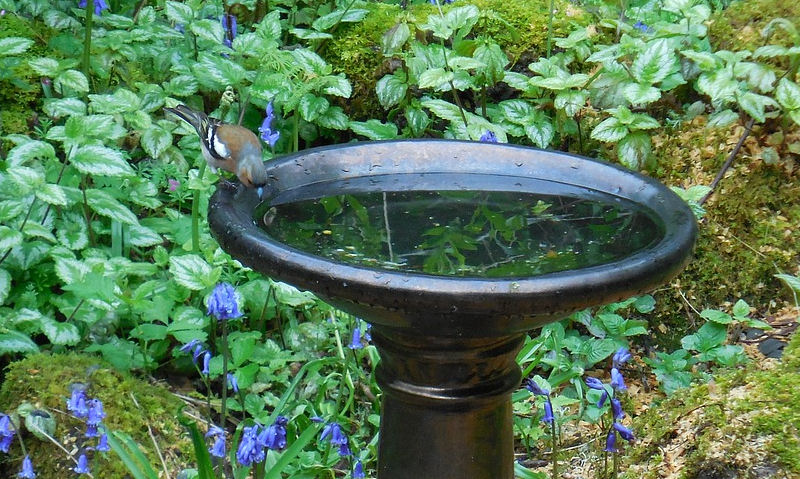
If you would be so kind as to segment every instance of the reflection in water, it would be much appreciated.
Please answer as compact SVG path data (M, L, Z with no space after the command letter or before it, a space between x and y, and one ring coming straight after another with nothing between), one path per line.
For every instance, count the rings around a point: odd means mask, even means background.
M348 194L282 204L272 207L264 203L256 209L257 222L273 239L292 247L327 259L368 267L429 274L480 277L525 277L598 265L617 260L649 246L662 237L661 230L645 212L631 203L609 195L592 194L592 200L569 196L487 191L406 191Z

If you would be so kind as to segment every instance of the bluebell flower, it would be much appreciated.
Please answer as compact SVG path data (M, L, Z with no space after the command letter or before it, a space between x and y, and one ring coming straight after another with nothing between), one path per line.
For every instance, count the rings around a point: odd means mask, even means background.
M272 130L272 123L274 119L274 109L272 100L270 100L267 105L265 110L266 116L259 128L260 138L268 144L272 149L280 136L280 132Z
M179 350L180 352L187 353L191 351L199 345L200 345L200 341L198 339L194 339L189 342L183 345Z
M624 426L618 422L614 422L613 429L617 431L625 440L629 441L633 441L635 438L633 432L628 428Z
M543 422L553 424L554 418L552 404L549 397L544 401L544 414L541 420Z
M631 354L627 349L623 347L618 350L614 355L612 359L613 363L613 367L618 368L629 360L631 359Z
M350 344L348 344L348 348L353 349L360 349L364 347L361 341L361 329L357 326L353 331Z
M218 435L215 440L212 446L209 450L210 455L220 458L225 458L225 438L224 434L222 435Z
M350 456L352 453L347 443L345 443L339 445L338 450L339 455L343 457Z
M372 339L370 331L372 327L371 323L366 323L366 327L363 333L363 337L365 341L370 342L372 341Z
M258 442L259 428L259 424L248 427L245 427L241 436L238 448L236 454L236 458L239 463L244 466L249 466L255 463L259 463L265 459L265 455L264 446Z
M622 409L620 400L614 397L611 401L611 405L614 419L617 420L622 418L626 415Z
M232 48L232 43L233 39L237 36L237 19L235 15L229 14L223 14L221 21L222 26L224 31L224 39L223 41L225 45Z
M23 461L21 471L17 475L18 478L25 479L35 479L36 475L33 469L32 463L29 455L26 455Z
M644 33L651 33L653 29L641 21L637 21L633 26L635 29L639 30Z
M98 427L101 423L102 420L106 415L103 409L103 406L101 401L97 399L92 399L88 401L88 411L86 419L87 429L84 437L99 437Z
M231 374L232 373L227 373L227 383L229 388L233 389L234 393L239 393L239 389L238 382L235 375Z
M77 418L83 418L87 417L88 413L87 403L84 389L76 387L72 389L70 398L67 402L67 409Z
M211 357L211 353L207 351L206 351L203 356L203 367L201 371L201 374L205 375L209 375L210 374L209 369L209 365Z
M206 438L212 437L216 437L221 435L225 436L225 431L221 428L215 425L211 425L207 432L204 436Z
M613 428L608 433L606 441L606 445L604 449L605 452L610 452L615 453L619 451L616 448L616 434Z
M235 319L242 316L242 313L238 310L238 306L235 293L233 286L225 282L216 285L208 300L208 305L207 314L213 316L219 320Z
M108 438L107 433L102 433L104 434L101 434L96 447L96 450L103 452L107 452L110 451L110 447L108 443Z
M0 436L0 451L6 453L8 453L10 446L13 441L14 435L12 434L10 435Z
M258 439L261 444L268 449L277 450L283 449L287 445L286 434L287 436L286 426L288 423L288 419L283 416L278 416L273 424L263 430Z
M321 423L325 422L323 418L318 416L313 416L309 419L313 422L317 423Z
M77 464L73 471L79 474L88 474L91 472L89 466L88 460L84 452L79 457Z
M364 472L362 463L359 459L355 463L352 476L355 479L362 479L366 477L365 472Z
M611 369L611 380L610 384L614 389L618 391L622 391L627 390L624 380L623 376L618 369L615 367Z
M108 9L109 7L105 0L94 0L94 15L101 15L102 11ZM86 8L87 4L87 0L80 0L78 4L79 8Z
M335 422L331 422L324 427L319 440L324 440L329 437L329 442L333 445L338 445L347 444L348 441L346 436L341 429L341 426Z
M13 425L9 416L4 414L0 417L0 451L7 453L15 435L16 429Z
M543 396L549 396L550 392L540 387L536 382L531 379L526 380L525 388L529 390L532 394Z
M488 130L480 137L479 141L483 142L498 143L498 140L494 132L490 130Z
M608 393L604 388L600 398L596 404L598 408L602 408L608 398Z
M604 390L604 386L602 382L598 379L593 377L587 377L585 380L586 385L590 388L592 389L599 390Z
M206 352L202 345L198 344L199 345L196 345L194 350L193 353L193 363L197 365L198 359L202 354Z

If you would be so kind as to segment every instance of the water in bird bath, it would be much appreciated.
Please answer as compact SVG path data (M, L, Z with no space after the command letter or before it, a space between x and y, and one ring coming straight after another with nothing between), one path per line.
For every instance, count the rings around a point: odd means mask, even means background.
M330 191L350 191L346 194L331 195L299 194L294 200L265 202L255 210L256 223L273 239L298 250L338 262L375 268L436 275L499 278L527 277L606 264L618 260L650 246L662 237L663 231L647 210L619 197L594 191L589 192L564 185L541 194L501 191L468 191L457 189L394 191L371 191L340 184L323 189Z

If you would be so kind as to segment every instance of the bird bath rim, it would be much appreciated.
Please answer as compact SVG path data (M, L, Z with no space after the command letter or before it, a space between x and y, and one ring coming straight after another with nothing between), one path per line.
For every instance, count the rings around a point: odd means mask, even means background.
M254 224L253 212L260 200L255 190L238 191L234 185L220 185L209 203L209 223L222 248L248 266L283 281L315 292L333 305L386 327L421 329L432 335L500 336L530 330L584 308L618 300L648 291L673 278L689 261L697 229L693 213L677 195L653 179L622 167L569 154L512 145L451 140L397 140L336 145L305 150L267 163L269 180L265 199L288 197L294 191L324 190L327 183L408 174L408 189L420 189L412 181L424 182L438 173L476 175L495 179L504 191L514 191L530 179L543 185L560 183L629 200L644 208L662 229L664 235L650 246L618 260L596 266L519 278L448 277L351 265L309 254L272 239Z

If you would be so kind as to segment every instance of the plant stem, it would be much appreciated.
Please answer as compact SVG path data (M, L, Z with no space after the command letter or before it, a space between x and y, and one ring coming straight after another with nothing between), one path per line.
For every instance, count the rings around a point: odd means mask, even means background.
M553 471L552 475L553 479L557 479L559 477L558 472L558 444L556 428L556 422L554 417L551 423L552 447L552 460L553 464L552 467Z
M192 211L192 251L196 253L200 252L199 227L199 207L201 190L196 190L193 192ZM207 165L207 164L204 160L198 169L198 182L202 182Z
M224 429L226 424L227 402L228 376L228 339L227 320L222 319L222 356L223 364L222 383L223 381L221 396L222 394L221 415L220 426Z
M293 137L293 152L299 151L299 112L295 111L293 118L293 124L294 128Z
M702 206L705 202L713 193L718 184L724 176L741 148L744 142L751 132L755 121L754 117L750 119L745 127L745 130L734 148L729 155L727 159L711 184L709 192L701 198L697 203Z
M82 68L83 72L87 79L90 78L90 71L91 43L92 28L94 11L94 0L87 0L85 10L85 29L84 44Z
M553 28L554 8L555 10L554 4L554 0L550 0L549 6L548 27L548 31L546 45L546 55L549 59L551 55L551 45L553 34Z

